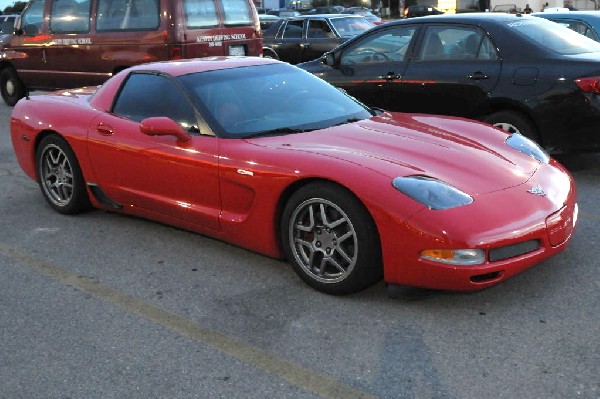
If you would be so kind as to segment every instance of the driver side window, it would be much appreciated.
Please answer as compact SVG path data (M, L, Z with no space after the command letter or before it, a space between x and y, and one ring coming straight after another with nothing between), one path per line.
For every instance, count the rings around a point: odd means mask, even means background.
M193 108L185 96L171 80L163 76L146 73L132 73L125 82L114 104L112 113L139 122L147 118L161 116L168 117L179 123L184 130L190 133L198 133L198 125Z
M405 61L407 51L415 34L416 28L412 27L398 27L393 29L389 29L369 36L358 42L353 46L347 49L342 55L340 65L351 65L366 64L390 61L399 62Z

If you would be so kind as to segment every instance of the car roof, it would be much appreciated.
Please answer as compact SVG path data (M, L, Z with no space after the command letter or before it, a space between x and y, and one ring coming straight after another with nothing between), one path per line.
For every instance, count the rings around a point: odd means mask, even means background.
M317 14L303 15L290 17L286 17L283 19L292 20L310 19L319 18L326 18L330 19L337 18L361 18L364 16L360 15L350 14L337 13L335 14Z
M190 59L186 59L175 61L165 61L142 64L128 68L127 71L153 71L165 73L175 76L182 76L190 73L203 72L222 69L227 69L250 66L277 63L278 61L271 59L258 57L236 56L218 56L216 57L210 57Z
M464 22L475 23L484 22L501 23L513 21L525 18L534 18L524 14L493 13L485 12L474 12L472 13L448 14L430 15L414 18L397 20L386 23L386 26L390 26L390 24L408 24L432 22Z

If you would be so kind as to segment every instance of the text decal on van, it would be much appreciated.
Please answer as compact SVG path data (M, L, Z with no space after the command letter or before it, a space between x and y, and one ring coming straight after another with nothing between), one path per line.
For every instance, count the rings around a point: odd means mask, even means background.
M215 47L222 46L222 41L237 40L245 40L247 35L243 33L241 34L222 35L204 36L197 36L197 42L208 42L210 47Z
M91 38L87 37L83 37L81 38L63 38L55 39L54 38L53 43L59 45L77 45L92 44L92 42Z

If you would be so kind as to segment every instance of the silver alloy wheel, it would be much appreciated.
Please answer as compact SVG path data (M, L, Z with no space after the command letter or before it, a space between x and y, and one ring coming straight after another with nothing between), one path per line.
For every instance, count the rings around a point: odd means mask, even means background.
M501 129L509 133L521 133L518 128L514 125L510 123L502 122L497 122L499 123L494 123L493 126Z
M42 188L51 202L60 207L68 205L71 201L73 196L73 172L72 167L67 156L60 147L54 144L50 144L44 149L40 159L41 160L39 170Z
M356 264L358 255L358 238L351 220L341 208L332 202L321 198L311 198L298 205L290 218L289 233L290 247L297 262L310 277L322 283L336 283L341 281L351 274Z

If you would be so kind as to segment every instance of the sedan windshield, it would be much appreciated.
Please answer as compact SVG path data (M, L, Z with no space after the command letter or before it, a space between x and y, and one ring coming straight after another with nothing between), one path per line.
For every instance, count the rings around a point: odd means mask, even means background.
M190 74L179 77L184 86L189 90L194 103L220 136L228 138L242 138L261 135L290 134L325 128L368 118L374 114L369 109L354 99L320 79L300 69L287 64L272 64L218 70Z
M586 37L568 28L544 19L535 17L525 18L521 21L508 23L508 27L516 31L521 35L550 50L563 55L572 55L585 53L600 52L600 43Z

